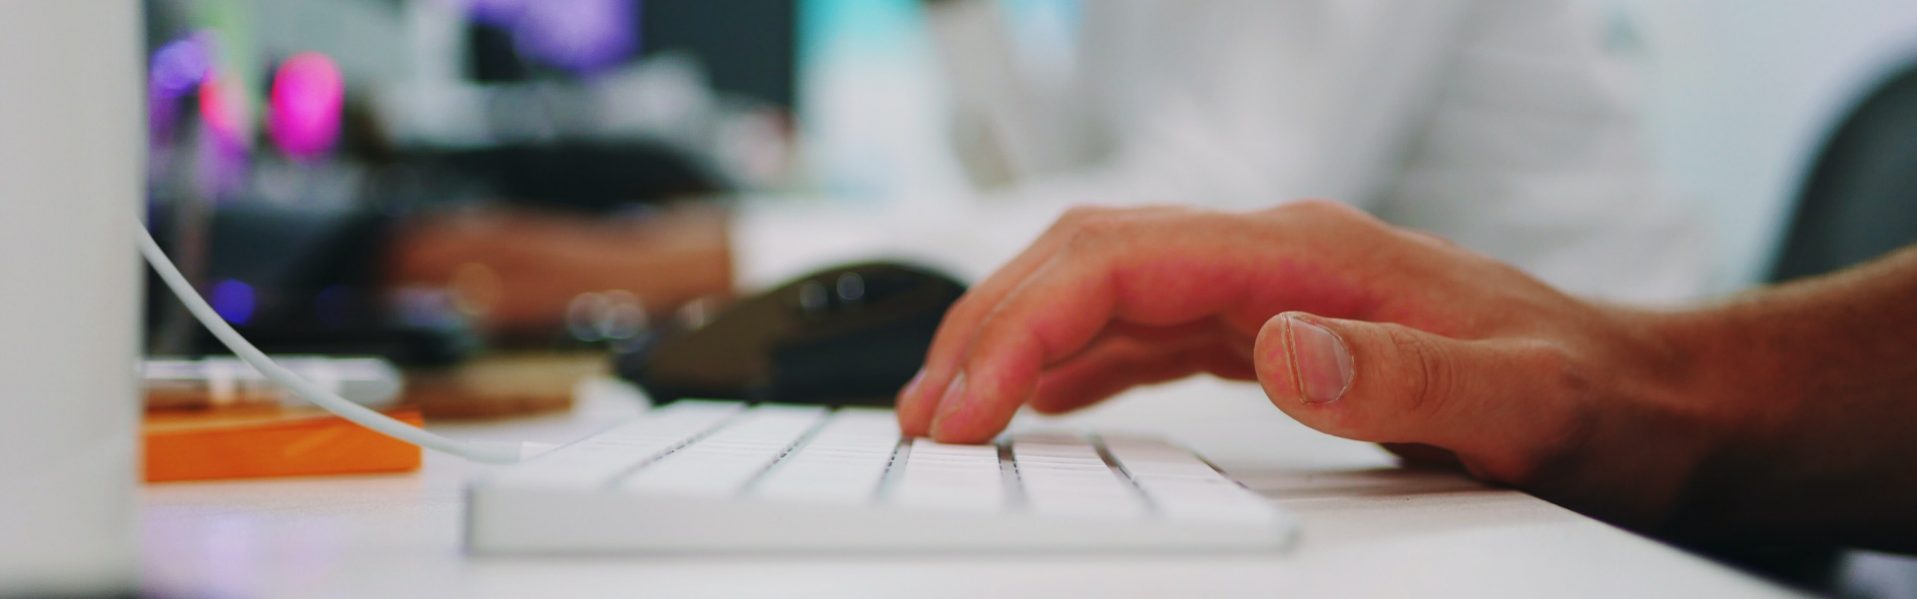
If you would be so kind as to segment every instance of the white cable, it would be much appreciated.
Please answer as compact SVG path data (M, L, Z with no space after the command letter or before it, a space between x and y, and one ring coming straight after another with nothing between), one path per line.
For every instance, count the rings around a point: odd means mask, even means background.
M478 462L505 464L521 461L519 444L461 442L429 432L345 399L308 381L276 363L240 335L197 292L171 262L141 223L135 222L140 249L147 261L193 316L238 357L268 378L286 387L302 398L348 420L380 433L421 447L459 456Z

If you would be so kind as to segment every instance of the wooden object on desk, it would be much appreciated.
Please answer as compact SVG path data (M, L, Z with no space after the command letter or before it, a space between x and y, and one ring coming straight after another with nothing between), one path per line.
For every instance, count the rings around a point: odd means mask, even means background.
M449 370L436 372L409 372L405 400L418 405L426 416L436 421L493 419L565 410L573 407L573 390L580 381L589 377L606 376L610 371L610 357L601 352L537 353L509 354L483 357Z
M265 407L148 412L142 424L144 480L153 482L348 474L407 472L418 470L422 462L421 448L363 428L359 425L314 408ZM424 422L420 410L411 406L384 411L391 416L417 426Z

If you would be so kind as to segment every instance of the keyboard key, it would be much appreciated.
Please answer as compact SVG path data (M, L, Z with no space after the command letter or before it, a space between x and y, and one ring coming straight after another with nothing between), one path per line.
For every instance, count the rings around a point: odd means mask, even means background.
M879 485L890 465L900 440L896 418L891 412L866 409L845 409L835 413L828 423L758 481L751 491L755 496L771 500L789 500L846 505L858 505L873 502Z
M1266 500L1230 479L1188 450L1157 440L1130 438L1109 438L1103 440L1107 451L1165 518L1186 521L1226 521L1267 522L1277 514Z
M739 413L744 407L736 403L686 401L650 411L640 418L581 441L554 450L524 463L503 470L495 479L498 484L518 486L548 486L564 488L580 488L611 484L614 477L682 445Z
M1143 517L1147 510L1135 489L1106 463L1089 440L1076 435L1049 433L1014 436L1010 445L1022 491L1030 508L1038 513L1068 516L1109 517Z
M1115 548L1271 549L1285 545L1294 524L1275 507L1233 481L1184 448L1156 440L1120 437L1092 438L1063 433L1020 433L998 446L946 445L922 439L901 442L892 412L772 406L746 408L734 403L678 403L477 482L468 493L467 540L472 551L544 554L563 552L790 550L1028 549L1104 550Z
M1006 499L997 447L987 445L954 445L938 443L927 439L914 439L904 456L904 467L892 487L884 491L892 504L908 507L979 511L993 511L1001 508Z
M665 455L623 481L621 489L631 492L647 492L705 496L731 496L768 468L823 419L826 413L823 408L807 406L759 406L685 448Z

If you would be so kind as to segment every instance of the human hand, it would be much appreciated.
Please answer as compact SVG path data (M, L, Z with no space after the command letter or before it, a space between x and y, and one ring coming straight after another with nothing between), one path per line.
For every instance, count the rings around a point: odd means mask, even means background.
M482 330L496 334L543 339L564 325L568 308L582 293L620 291L632 294L645 310L656 313L702 297L728 294L732 289L726 214L717 210L698 207L678 207L639 217L624 216L600 218L495 209L482 209L420 218L400 228L387 252L387 284L396 287L420 286L449 288L466 305Z
M1376 442L1408 455L1455 462L1481 478L1525 487L1623 519L1644 521L1666 510L1712 442L1712 411L1678 392L1682 357L1659 336L1657 315L1590 304L1560 293L1515 269L1425 234L1396 229L1348 207L1328 202L1304 202L1252 213L1223 213L1170 208L1074 210L951 308L935 339L923 370L898 396L901 430L947 442L984 442L999 434L1022 403L1044 413L1082 408L1130 387L1204 373L1259 382L1274 405L1310 427L1338 436Z

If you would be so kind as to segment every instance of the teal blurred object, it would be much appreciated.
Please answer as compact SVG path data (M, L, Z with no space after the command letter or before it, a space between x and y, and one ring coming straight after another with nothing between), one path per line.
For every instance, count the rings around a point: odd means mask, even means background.
M1781 281L1834 271L1864 262L1917 241L1917 63L1904 67L1864 97L1828 138L1803 185L1789 228L1768 279Z
M798 15L798 120L808 176L819 194L847 203L888 201L907 196L923 197L954 194L963 189L963 180L951 155L939 67L926 26L921 0L805 0Z

